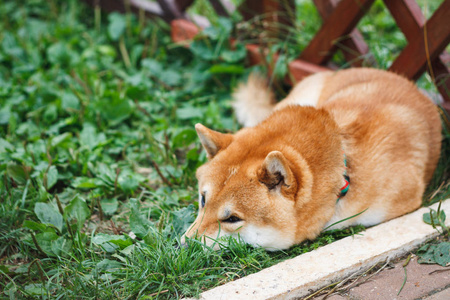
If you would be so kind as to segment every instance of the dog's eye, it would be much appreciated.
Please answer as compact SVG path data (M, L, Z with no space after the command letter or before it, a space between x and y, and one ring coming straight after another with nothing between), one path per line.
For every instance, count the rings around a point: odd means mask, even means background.
M236 223L241 221L243 220L238 217L234 216L230 216L230 217L222 221L222 222L231 223Z
M201 194L201 207L204 207L205 205L205 193Z

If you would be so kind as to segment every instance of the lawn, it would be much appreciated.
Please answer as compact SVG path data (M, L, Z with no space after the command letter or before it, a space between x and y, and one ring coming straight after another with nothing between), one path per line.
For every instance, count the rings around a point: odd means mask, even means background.
M239 127L231 111L230 94L233 87L255 69L265 72L263 67L247 68L243 43L254 41L252 36L241 36L235 48L229 46L228 37L234 33L235 25L257 29L255 22L242 23L238 14L226 20L209 13L213 26L187 48L171 43L168 25L163 22L114 13L107 14L74 0L3 0L0 6L0 298L120 299L133 298L173 298L197 295L204 290L244 276L284 260L364 230L361 226L322 234L317 240L306 242L285 252L269 253L232 240L219 251L211 251L194 242L187 248L178 246L179 238L193 220L198 206L195 169L207 160L200 148L193 125L198 122L220 131L235 131ZM371 47L377 66L386 68L405 44L379 0L359 26ZM320 19L309 1L298 1L297 28L287 30L281 39L268 40L267 46L273 51L282 51L285 63L298 54L320 25ZM449 196L450 135L447 129L444 144L447 153L441 159L439 171L424 199L427 204ZM435 92L430 79L425 75L419 81L419 87ZM278 63L274 82L286 75L286 64ZM340 56L336 54L335 63L345 66ZM278 84L279 94L285 93L284 85ZM194 11L207 4L199 2Z

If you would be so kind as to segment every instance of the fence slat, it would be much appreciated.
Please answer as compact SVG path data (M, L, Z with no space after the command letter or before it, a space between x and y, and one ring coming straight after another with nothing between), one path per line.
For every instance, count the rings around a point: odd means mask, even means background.
M385 5L394 19L397 25L403 33L407 40L414 40L417 36L418 31L421 31L421 29L425 23L426 20L419 7L415 0L384 0Z
M450 41L450 26L448 26L450 18L450 1L444 1L429 20L423 26L422 34L418 34L413 38L396 59L390 68L390 70L400 73L411 79L417 80L426 69L428 59L432 62L442 53Z
M183 14L178 8L174 0L157 0L157 1L164 13L166 15L171 19L183 18Z
M353 67L362 67L364 60L360 57L368 55L369 49L362 36L358 29L353 29L348 37L339 42L338 48L341 50L347 62L350 62ZM322 19L326 20L332 13L339 1L337 0L313 0L322 18Z
M328 61L336 49L337 47L337 42L344 36L348 35L354 28L375 0L342 0L336 7L326 20L318 32L310 43L300 56L301 59L317 64L322 64Z
M443 62L445 59L444 55L440 55L432 64L432 75L435 82L437 88L442 96L444 100L443 106L446 110L450 112L450 70L447 65Z
M191 6L193 4L194 0L175 0L175 4L178 9L183 12L187 10L189 6Z
M419 36L423 36L424 32L424 28L423 27L426 21L425 17L415 0L383 0L386 6L395 20L397 25L403 33L408 41L414 41ZM431 70L428 65L428 71L432 76L436 86L446 102L446 106L450 101L450 70L446 65L449 55L445 52L435 59L431 65Z
M228 1L224 0L210 0L211 5L219 16L229 17L231 12L235 9L234 4Z

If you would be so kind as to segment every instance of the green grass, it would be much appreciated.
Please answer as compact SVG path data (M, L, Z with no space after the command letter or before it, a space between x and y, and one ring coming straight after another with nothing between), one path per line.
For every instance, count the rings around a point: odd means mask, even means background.
M193 220L197 207L195 169L207 160L200 148L193 125L198 122L222 131L238 130L229 102L231 89L252 71L245 67L245 52L241 43L232 49L227 38L234 33L233 24L228 20L217 18L212 27L188 49L172 44L166 24L129 15L107 14L94 10L76 1L8 0L0 5L0 298L112 299L141 298L172 298L196 295L204 290L257 271L281 261L362 231L362 227L324 233L314 241L308 241L285 252L269 253L232 240L219 251L209 250L192 240L189 248L178 248L178 239ZM449 177L449 132L447 128L445 143L446 150L426 199L437 193L428 203L448 196L449 184L440 185ZM304 21L302 44L312 36L318 21L309 3L301 2L298 14ZM293 43L295 34L279 41L271 41L272 51L285 49L288 62L300 48ZM392 57L375 51L381 67L387 65ZM399 44L396 39L387 36L383 43ZM287 69L281 63L278 74L281 78ZM242 41L251 41L251 37L241 36ZM377 21L384 29L390 26Z

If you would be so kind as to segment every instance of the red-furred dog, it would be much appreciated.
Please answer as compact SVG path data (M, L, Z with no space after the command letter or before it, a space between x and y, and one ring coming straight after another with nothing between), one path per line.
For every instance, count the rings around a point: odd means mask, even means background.
M212 244L217 237L240 235L244 242L271 250L286 249L307 239L313 239L326 227L340 220L363 213L333 227L338 228L356 224L373 225L399 216L417 209L421 205L423 192L434 171L439 158L441 143L441 128L440 117L434 104L417 89L413 83L398 75L385 71L361 68L315 74L301 81L284 100L275 105L272 95L261 79L252 75L246 85L241 85L235 93L235 106L238 119L246 127L233 135L217 133L197 123L196 130L210 161L198 169L199 191L199 215L185 235L189 237L202 235L206 244Z

